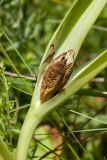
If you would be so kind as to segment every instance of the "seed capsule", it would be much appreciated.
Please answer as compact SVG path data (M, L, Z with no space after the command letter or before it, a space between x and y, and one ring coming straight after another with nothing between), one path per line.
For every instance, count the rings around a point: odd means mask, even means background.
M67 82L72 72L73 68L73 66L74 62L73 62L69 64L67 64L67 61L69 57L67 57L67 54L70 53L70 57L72 52L74 55L74 51L72 50L69 51L64 53L59 56L50 63L48 67L44 73L41 87L40 95L40 99L42 103L45 102L51 98L63 88Z

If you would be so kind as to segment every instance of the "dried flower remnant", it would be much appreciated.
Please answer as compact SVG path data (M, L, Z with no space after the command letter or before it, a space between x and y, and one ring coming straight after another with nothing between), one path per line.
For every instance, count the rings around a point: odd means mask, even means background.
M50 99L51 98L63 88L67 82L73 70L74 60L74 54L75 54L74 50L70 50L68 51L63 53L52 61L49 65L48 67L44 73L41 87L40 96L41 103L43 103ZM68 64L68 60L71 56L73 60L73 62L69 63Z

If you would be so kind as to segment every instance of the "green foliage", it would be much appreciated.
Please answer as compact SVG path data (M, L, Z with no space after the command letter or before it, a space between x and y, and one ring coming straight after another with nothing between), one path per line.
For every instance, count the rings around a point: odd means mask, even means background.
M1 0L0 3L0 75L0 135L10 151L14 154L16 150L17 143L21 127L27 113L31 99L36 80L34 79L37 75L39 65L45 49L54 31L61 21L69 7L72 6L72 0L43 0L45 1L34 0L30 1L26 0ZM60 109L49 114L44 120L41 125L41 128L34 134L41 134L37 137L33 136L32 142L29 150L28 159L39 159L44 156L46 160L50 157L54 159L56 158L66 160L70 159L75 160L75 159L90 160L88 159L96 160L107 159L106 144L107 146L107 136L106 132L107 120L106 112L107 104L107 69L105 69L96 76L96 78L88 83L74 95L69 98L66 102L61 105ZM78 55L77 60L78 66L83 67L97 56L103 51L107 49L107 5L103 10L96 22L89 32ZM21 77L22 75L31 76L33 72L33 81L26 78ZM75 66L73 76L79 71ZM17 77L13 77L13 72L18 74ZM11 74L9 75L5 74L7 70ZM79 140L80 144L79 145L75 137ZM75 11L79 13L79 9ZM44 138L42 134L46 134ZM82 149L80 145L82 145L84 149ZM5 54L2 53L4 49ZM75 42L75 35L74 40Z

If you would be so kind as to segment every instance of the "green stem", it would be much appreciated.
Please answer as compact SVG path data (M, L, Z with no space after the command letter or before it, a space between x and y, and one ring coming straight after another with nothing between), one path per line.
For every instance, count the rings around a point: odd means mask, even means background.
M35 112L33 107L31 107L28 113L24 122L24 124L21 130L20 136L18 142L19 146L18 144L16 156L16 160L24 160L25 158L26 157L27 157L28 148L33 134L38 125L42 119L42 117L41 119L39 112L37 115ZM24 154L20 154L20 146L21 148L21 153L22 153Z
M14 159L11 153L8 149L6 145L3 141L1 137L0 138L0 160L14 160Z

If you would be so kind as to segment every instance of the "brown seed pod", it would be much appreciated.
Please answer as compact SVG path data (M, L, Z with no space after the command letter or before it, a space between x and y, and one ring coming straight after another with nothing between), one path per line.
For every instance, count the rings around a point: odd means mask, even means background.
M41 88L40 95L40 99L42 103L50 99L51 98L63 88L67 82L72 72L73 68L73 66L74 62L73 62L69 64L67 64L67 54L68 52L72 53L72 50L69 51L64 53L59 56L50 63L43 76L43 78ZM74 54L74 51L73 52Z

